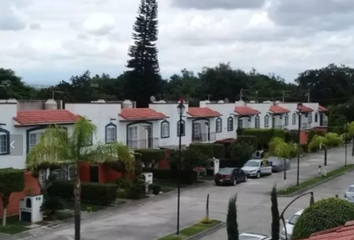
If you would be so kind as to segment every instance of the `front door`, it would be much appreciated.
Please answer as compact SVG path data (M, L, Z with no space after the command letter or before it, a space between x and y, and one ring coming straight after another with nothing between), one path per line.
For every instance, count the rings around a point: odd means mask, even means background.
M97 165L90 165L90 182L97 182L98 184L99 180L99 166Z

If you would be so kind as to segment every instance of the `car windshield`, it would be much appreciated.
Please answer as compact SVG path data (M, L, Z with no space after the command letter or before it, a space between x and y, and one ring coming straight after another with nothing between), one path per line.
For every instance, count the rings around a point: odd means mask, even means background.
M239 240L258 240L263 239L263 238L255 236L245 235L239 235Z
M231 168L223 168L219 170L219 173L222 174L230 174L231 173L233 169Z
M245 165L245 166L254 167L258 167L260 165L260 161L252 160L248 161Z
M348 188L347 192L354 193L354 186L352 186Z
M299 215L295 215L290 219L289 224L294 225L295 225L299 217Z

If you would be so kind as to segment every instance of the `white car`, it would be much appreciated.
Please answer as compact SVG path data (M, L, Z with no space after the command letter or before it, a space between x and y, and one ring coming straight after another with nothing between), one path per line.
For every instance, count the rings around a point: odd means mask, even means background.
M239 236L239 240L270 240L271 238L271 237L266 235L254 233L241 233Z
M348 202L354 203L354 185L351 185L346 191L345 195L344 196L345 200L350 201Z
M286 225L282 229L280 233L280 239L283 240L291 240L292 235L293 231L293 229L298 219L304 210L301 210L297 212L289 219L291 220L286 220ZM285 234L285 229L286 227L287 233L287 238Z
M255 177L259 178L264 175L271 175L272 173L272 163L271 161L267 161L267 164L264 163L266 162L260 159L252 159L248 161L247 161L245 165L242 168L242 169L246 174L249 177Z

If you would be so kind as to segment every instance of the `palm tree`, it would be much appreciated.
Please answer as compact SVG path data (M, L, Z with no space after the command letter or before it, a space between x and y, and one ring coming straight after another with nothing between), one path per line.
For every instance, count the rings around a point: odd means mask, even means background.
M48 167L62 165L66 166L71 165L75 165L77 170L77 174L74 187L75 205L75 240L80 240L81 206L81 195L80 168L80 163L98 163L107 162L124 163L125 169L129 172L134 172L135 163L134 154L127 146L119 143L113 143L104 145L100 144L88 146L87 142L91 142L93 134L96 132L96 126L83 117L79 117L81 118L74 124L72 133L70 136L65 128L58 126L50 127L45 130L38 143L27 155L26 164L29 170L36 172L41 169L47 169Z

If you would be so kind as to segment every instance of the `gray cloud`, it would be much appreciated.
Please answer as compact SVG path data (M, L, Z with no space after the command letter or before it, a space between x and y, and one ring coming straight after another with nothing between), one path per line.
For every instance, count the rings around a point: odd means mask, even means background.
M19 1L15 1L11 3L7 2L9 1L5 1L0 4L0 30L9 31L16 31L24 29L26 26L26 24L19 12L17 11L20 6L17 6L23 2Z
M38 23L33 23L29 24L29 29L32 30L40 30L41 29L41 25Z
M173 7L174 6L179 8L190 9L197 9L204 10L221 9L227 10L240 9L253 9L262 7L265 4L266 0L172 0Z
M350 0L298 0L294 1L288 0L273 0L269 10L269 16L276 24L284 26L301 26L305 32L314 30L325 31L334 31L346 29L354 25L354 1Z

